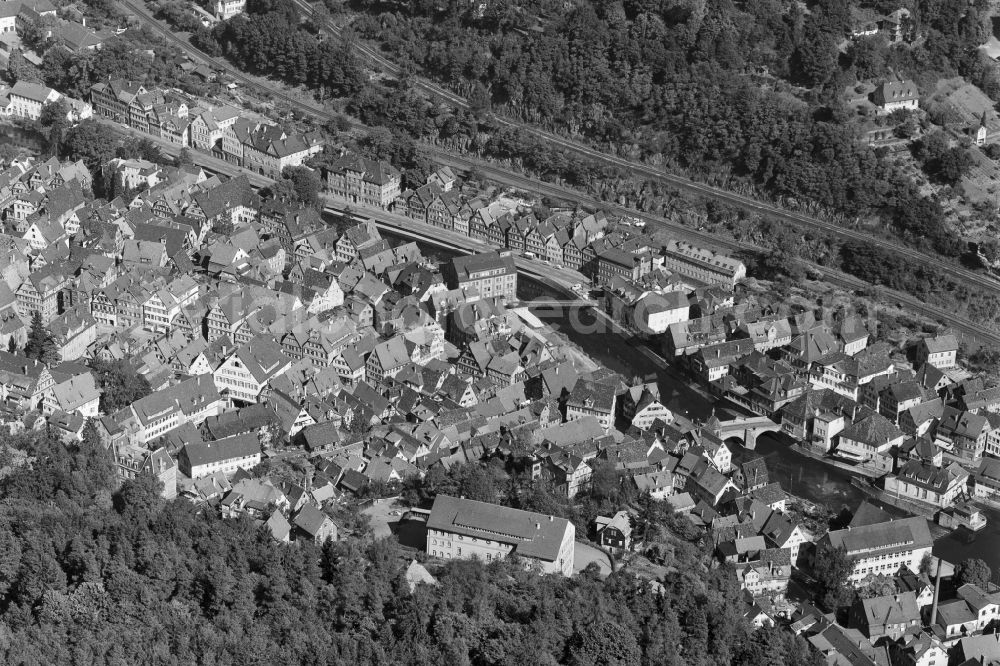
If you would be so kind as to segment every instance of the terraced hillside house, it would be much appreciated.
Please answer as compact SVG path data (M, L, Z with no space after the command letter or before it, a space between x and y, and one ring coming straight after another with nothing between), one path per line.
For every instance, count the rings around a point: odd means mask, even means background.
M131 480L141 475L150 475L158 479L162 484L161 496L168 500L176 498L177 492L177 475L178 467L177 462L170 457L165 448L158 449L153 451L141 446L124 443L115 447L115 459L119 478L123 481Z
M940 369L945 369L955 367L957 363L957 355L959 344L956 336L948 334L925 338L921 341L917 348L917 363L926 363Z
M246 5L246 0L217 0L214 4L214 16L221 21L225 21L245 11Z
M916 84L911 80L904 80L881 83L874 93L874 102L883 112L888 114L898 110L916 110L919 106L919 91Z

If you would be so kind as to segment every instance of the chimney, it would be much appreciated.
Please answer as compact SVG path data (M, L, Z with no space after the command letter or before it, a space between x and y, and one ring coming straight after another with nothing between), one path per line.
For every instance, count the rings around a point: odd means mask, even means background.
M536 530L540 530L541 524L538 522L536 522Z
M942 562L941 558L938 558L938 563L936 575L932 609L930 621L930 626L932 629L936 622L939 600Z

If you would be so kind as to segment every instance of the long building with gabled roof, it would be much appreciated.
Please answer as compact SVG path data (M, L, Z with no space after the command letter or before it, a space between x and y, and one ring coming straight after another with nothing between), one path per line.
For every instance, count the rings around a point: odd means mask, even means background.
M575 544L575 528L571 522L563 518L510 508L499 505L442 495L438 495L435 499L427 525L426 551L430 555L447 559L460 558L488 561L516 556L538 563L544 573L557 573L567 576L573 575Z
M856 586L870 576L895 574L903 565L915 573L919 572L923 557L931 552L933 542L927 519L922 517L914 517L894 520L876 510L877 516L862 518L860 512L846 529L830 531L819 544L827 543L835 548L843 548L846 556L853 560L853 571L848 579ZM879 522L868 522L875 519Z

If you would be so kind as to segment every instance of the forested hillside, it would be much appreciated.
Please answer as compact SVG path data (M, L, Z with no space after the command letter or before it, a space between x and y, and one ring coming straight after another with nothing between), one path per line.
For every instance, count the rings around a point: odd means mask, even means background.
M350 24L360 37L378 42L393 58L506 115L554 129L577 133L615 149L637 146L641 153L693 171L732 170L778 196L814 201L847 217L878 213L905 238L952 255L960 250L944 229L940 205L921 198L910 179L891 168L859 138L842 104L843 90L861 77L908 76L931 82L940 76L962 74L1000 99L1000 78L995 64L975 48L989 35L988 2L980 0L968 5L940 0L881 1L868 3L820 0L803 9L800 3L762 0L741 3L719 0L583 0L565 11L566 3L505 0L482 3L418 1L404 3L354 0L351 7L361 14ZM890 47L883 37L864 38L839 51L852 29L852 10L860 8L883 13L909 6L915 31L925 37L913 45Z
M181 500L165 504L147 478L115 489L112 461L91 430L81 446L68 448L43 434L2 438L2 461L9 473L2 481L3 516L0 534L0 662L10 664L372 664L568 664L799 665L822 663L801 640L783 629L749 632L740 612L734 575L726 569L672 571L663 581L663 595L630 575L613 575L604 581L587 574L573 579L537 575L511 563L450 562L434 572L439 584L418 586L412 595L402 575L408 560L400 557L395 542L356 538L319 548L307 542L280 545L248 519L222 520ZM23 452L29 456L27 464L9 469Z

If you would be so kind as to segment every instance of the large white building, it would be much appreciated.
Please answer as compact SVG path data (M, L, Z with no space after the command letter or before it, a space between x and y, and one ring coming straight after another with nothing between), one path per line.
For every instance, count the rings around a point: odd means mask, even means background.
M662 249L663 267L671 271L707 284L722 284L732 287L738 282L746 277L746 266L739 260L711 250L694 246L683 241L669 241Z
M17 82L7 93L10 103L7 114L37 121L40 117L43 106L47 103L56 101L61 98L60 93L42 85L22 80Z
M55 90L42 85L22 80L17 82L6 93L9 102L2 112L7 115L22 117L35 121L39 120L44 105L64 98L68 107L67 120L82 120L88 118L92 115L92 109L90 105L65 96Z
M854 569L849 579L855 586L869 576L892 574L905 566L915 573L919 572L921 561L925 555L930 553L933 543L927 520L923 516L857 525L854 521L848 528L829 532L820 543L827 543L836 548L844 548L847 556L854 560Z
M557 573L567 576L573 575L575 543L575 529L572 523L563 518L515 509L498 505L442 495L438 495L435 499L427 525L426 550L429 555L444 558L476 558L487 562L515 555L539 564L543 573Z
M261 445L256 432L237 435L215 441L187 443L182 449L178 457L179 470L190 478L195 479L221 472L228 477L240 468L248 470L259 464L261 460Z

